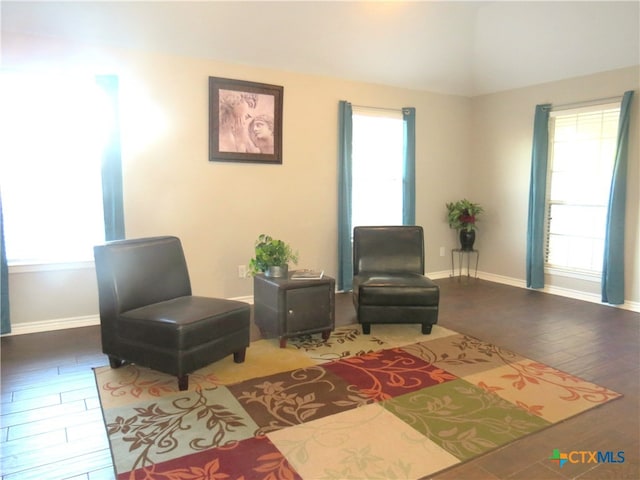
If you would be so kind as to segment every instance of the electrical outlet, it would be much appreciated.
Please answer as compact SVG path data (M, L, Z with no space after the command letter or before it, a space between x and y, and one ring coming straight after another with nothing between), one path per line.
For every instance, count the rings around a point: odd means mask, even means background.
M443 246L440 247L440 252L439 252L441 257L444 257L445 255L445 247Z
M238 277L241 278L246 278L247 276L247 269L246 265L238 265Z

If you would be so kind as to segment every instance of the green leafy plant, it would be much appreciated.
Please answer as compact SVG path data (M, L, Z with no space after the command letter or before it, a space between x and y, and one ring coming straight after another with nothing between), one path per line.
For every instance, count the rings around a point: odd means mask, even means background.
M465 199L456 202L446 203L446 207L448 212L447 218L450 227L457 230L462 230L471 231L477 228L476 224L478 217L484 210L479 204L471 202Z
M281 240L272 238L271 236L265 234L261 234L256 241L255 246L255 257L250 259L249 264L249 270L251 275L264 272L270 267L275 266L283 266L289 263L297 264L298 260L298 253L293 251L290 245Z

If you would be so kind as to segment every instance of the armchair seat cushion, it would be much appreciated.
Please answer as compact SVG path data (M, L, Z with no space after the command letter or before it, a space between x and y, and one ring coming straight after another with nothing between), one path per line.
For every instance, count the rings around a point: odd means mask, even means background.
M362 305L397 306L438 306L439 300L439 287L426 276L415 273L367 273L354 276L353 291L357 304Z
M245 303L232 300L194 296L184 296L141 307L121 313L118 318L117 324L118 334L133 342L137 341L146 342L152 336L156 347L184 351L213 341L217 339L228 337L234 333L249 329L250 315L250 307Z

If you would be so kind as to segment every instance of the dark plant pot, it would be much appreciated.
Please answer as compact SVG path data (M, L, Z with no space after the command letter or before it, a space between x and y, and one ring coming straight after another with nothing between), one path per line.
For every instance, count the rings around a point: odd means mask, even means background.
M462 251L469 251L473 250L473 246L475 241L476 235L475 230L471 230L461 229L459 235L461 247Z
M279 266L272 266L266 268L268 269L264 272L266 277L278 278L287 277L288 275L288 266L286 263L285 265Z

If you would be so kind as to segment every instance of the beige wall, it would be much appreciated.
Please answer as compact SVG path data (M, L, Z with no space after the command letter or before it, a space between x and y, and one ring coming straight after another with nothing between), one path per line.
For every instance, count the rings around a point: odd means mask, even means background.
M429 271L448 271L449 257L439 257L439 246L451 246L456 239L444 221L444 198L464 196L470 117L470 99L339 80L166 55L87 48L36 38L4 34L2 47L4 66L25 68L56 67L115 73L120 76L122 137L126 232L128 237L169 234L182 238L195 294L229 297L252 295L252 279L238 279L237 266L249 262L257 234L268 233L288 241L299 251L299 267L320 268L335 276L337 259L337 125L338 101L344 99L356 104L390 108L413 106L417 108L417 223L424 225L427 233L427 267ZM284 86L283 165L215 163L208 162L208 76L228 77ZM94 302L97 313L95 285L82 275L61 275L55 287L39 273L17 273L10 277L13 324L70 316L67 304ZM47 311L31 308L34 301L45 303ZM86 315L86 308L78 308L76 315Z
M554 105L562 105L622 95L627 90L635 90L632 108L629 153L625 249L626 268L625 283L625 300L640 302L640 195L639 188L640 172L639 127L640 95L640 68L634 67L599 74L472 98L472 136L473 154L469 166L472 180L470 186L474 199L487 207L479 235L478 247L483 251L483 268L495 275L519 279L525 279L525 257L533 116L536 104L550 103ZM600 295L600 284L581 280L547 276L545 280L546 285Z
M120 75L126 233L128 237L167 234L178 235L183 241L195 294L234 297L252 295L252 279L238 279L236 266L248 263L256 236L265 232L289 241L300 253L299 267L321 268L331 275L336 274L337 196L337 101L344 99L354 104L392 108L414 106L417 110L417 193L416 220L426 230L427 272L444 275L450 267L449 249L457 245L455 233L446 225L444 203L467 196L487 207L477 245L482 251L480 270L520 281L524 278L524 254L532 116L535 103L583 100L637 88L637 69L472 99L222 63L190 58L78 46L50 40L3 33L2 54L3 67L27 69L62 68ZM208 163L208 76L228 77L284 86L283 165ZM92 269L74 272L14 273L10 276L12 324L97 314L97 294ZM633 133L631 199L632 231L628 255L637 263L638 239L638 132ZM631 273L627 297L638 302L638 267ZM447 248L447 256L438 256L441 245Z

